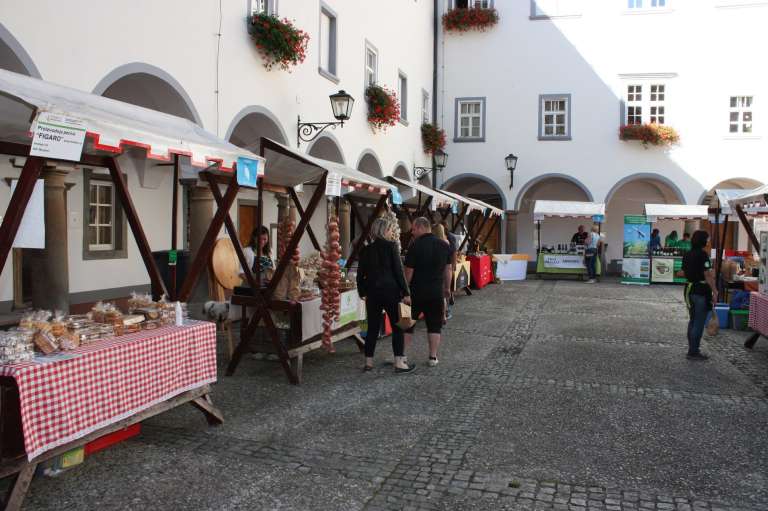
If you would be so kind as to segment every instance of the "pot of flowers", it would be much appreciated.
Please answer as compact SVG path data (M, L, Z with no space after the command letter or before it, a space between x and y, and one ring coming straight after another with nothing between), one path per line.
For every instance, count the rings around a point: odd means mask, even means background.
M400 107L399 102L394 91L380 85L372 84L366 90L365 95L368 106L368 121L373 131L384 131L391 126L395 126L400 117Z
M647 124L631 124L621 126L619 132L619 139L625 141L634 140L641 141L646 148L649 144L657 146L669 146L679 142L679 135L672 127L655 123Z
M291 21L285 18L280 20L277 16L261 13L256 13L249 19L249 32L259 52L264 60L264 65L267 70L271 70L275 66L287 71L305 60L307 48L310 37L306 32L295 27Z
M444 149L446 144L446 134L444 130L440 128L435 124L425 123L421 127L421 132L423 148L426 154L434 154L438 151Z
M447 32L457 32L461 33L471 31L485 31L494 26L498 23L499 19L498 11L492 7L486 8L480 7L478 2L474 7L466 8L455 8L445 13L442 18L443 29Z

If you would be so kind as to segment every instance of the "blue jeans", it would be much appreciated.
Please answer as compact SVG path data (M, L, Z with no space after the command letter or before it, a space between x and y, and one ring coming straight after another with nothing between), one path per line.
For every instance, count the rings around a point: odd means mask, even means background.
M588 277L590 279L596 279L596 270L597 254L585 257L585 261Z
M687 331L688 345L689 345L688 354L691 355L699 353L700 349L700 343L705 326L707 316L709 309L707 299L704 295L696 294L689 294L690 303L689 312L690 317Z

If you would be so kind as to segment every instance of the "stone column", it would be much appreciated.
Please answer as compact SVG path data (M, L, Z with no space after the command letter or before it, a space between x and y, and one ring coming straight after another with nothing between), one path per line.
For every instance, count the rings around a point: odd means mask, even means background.
M45 167L42 173L44 181L44 194L45 248L41 250L24 250L28 256L28 263L36 269L32 274L31 285L32 306L37 309L69 311L69 293L67 211L66 193L68 188L65 180L72 167L55 165Z
M514 211L505 211L505 253L511 254L517 252L517 222L518 212Z
M289 209L290 205L289 196L286 194L278 194L276 195L278 210L277 219L278 223L282 222L289 214Z
M341 240L340 238L342 249L342 256L345 260L349 257L352 248L351 231L351 207L349 203L346 199L341 199L339 209L339 223Z
M190 187L189 200L189 233L190 263L195 258L213 218L215 210L215 203L211 190L206 186L194 186ZM210 299L209 282L210 276L206 266L201 272L196 285L191 293L190 302L203 302Z

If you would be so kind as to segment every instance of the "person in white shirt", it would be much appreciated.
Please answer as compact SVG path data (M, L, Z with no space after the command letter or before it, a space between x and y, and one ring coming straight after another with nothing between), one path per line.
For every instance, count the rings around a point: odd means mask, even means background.
M268 230L264 225L254 229L251 236L249 244L244 249L244 254L247 263L253 272L257 271L255 263L259 245L261 245L261 281L262 285L266 283L273 270L273 262L271 258L271 247ZM245 274L240 274L241 278L245 279Z

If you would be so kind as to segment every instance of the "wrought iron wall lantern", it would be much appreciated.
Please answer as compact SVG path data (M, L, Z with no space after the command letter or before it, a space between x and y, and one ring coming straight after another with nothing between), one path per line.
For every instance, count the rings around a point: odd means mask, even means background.
M518 159L518 157L511 153L505 157L505 163L506 167L510 174L510 182L509 189L513 188L514 171L515 171Z
M448 154L442 151L443 150L439 150L433 154L433 158L434 166L430 168L431 167L423 167L415 166L413 167L414 177L417 182L426 175L436 170L439 172L443 170L447 164L447 160Z
M301 141L310 142L316 139L323 131L329 127L343 126L345 121L350 120L352 110L354 103L354 99L342 89L337 93L329 96L332 108L333 115L337 122L316 122L302 123L300 116L298 117L297 132L297 147L300 147Z

